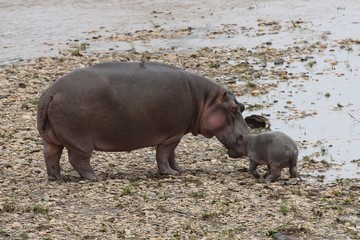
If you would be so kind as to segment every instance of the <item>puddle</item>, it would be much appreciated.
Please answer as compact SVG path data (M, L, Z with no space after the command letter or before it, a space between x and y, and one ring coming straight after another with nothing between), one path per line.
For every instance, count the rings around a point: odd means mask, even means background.
M359 96L360 88L360 64L359 57L360 47L356 46L353 51L337 48L332 48L319 55L312 55L313 59L303 62L296 62L289 64L286 69L290 73L307 75L309 80L298 79L279 83L278 87L267 94L257 96L247 95L241 97L241 101L248 105L258 104L271 106L264 109L249 110L248 114L264 114L269 118L272 130L283 131L306 147L300 150L299 159L309 156L316 161L330 163L330 169L323 171L314 170L315 175L325 175L325 181L331 181L337 178L360 178L360 170L355 161L360 158L357 148L360 144L360 100ZM309 67L308 61L315 61L315 64ZM274 64L269 64L268 68L276 68ZM258 82L267 83L265 79Z

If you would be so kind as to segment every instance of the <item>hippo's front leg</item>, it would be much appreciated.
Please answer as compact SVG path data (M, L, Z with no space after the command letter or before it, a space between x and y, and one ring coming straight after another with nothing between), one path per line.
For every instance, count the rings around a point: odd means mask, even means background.
M255 161L251 159L250 158L250 163L249 170L252 175L256 178L260 178L260 176L256 169L257 169L258 163Z
M175 161L175 149L179 143L180 141L179 139L178 141L168 144L161 144L157 146L156 151L156 159L159 173L163 175L179 175L179 169Z
M174 149L170 156L169 161L170 167L174 170L180 173L184 171L178 166L178 165L175 159L175 151Z

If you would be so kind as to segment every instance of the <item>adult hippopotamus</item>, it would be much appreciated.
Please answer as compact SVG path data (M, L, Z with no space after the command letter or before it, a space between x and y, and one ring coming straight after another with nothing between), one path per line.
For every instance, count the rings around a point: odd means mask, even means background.
M62 77L53 83L40 97L37 115L37 128L44 141L44 156L49 180L55 180L60 178L60 166L59 161L64 147L68 149L69 161L74 168L84 179L99 180L90 164L90 158L93 150L106 151L129 151L145 147L156 146L156 158L159 174L176 175L181 171L175 160L175 149L184 135L191 132L194 136L200 134L208 138L215 136L227 149L234 149L239 138L248 133L248 128L241 114L244 109L244 105L237 102L234 96L230 91L206 78L172 66L154 62L112 62L99 64L76 70Z
M281 132L275 131L268 132L257 134L246 134L243 139L238 139L238 143L237 147L229 150L228 155L233 158L248 156L250 163L249 171L255 178L259 178L260 176L256 169L258 165L267 165L268 169L266 180L272 182L278 179L281 175L282 169L288 167L291 178L297 178L297 167L298 149L296 144L293 139Z

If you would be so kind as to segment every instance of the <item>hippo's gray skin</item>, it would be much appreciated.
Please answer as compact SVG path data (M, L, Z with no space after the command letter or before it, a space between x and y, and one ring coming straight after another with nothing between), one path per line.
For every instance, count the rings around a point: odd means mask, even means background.
M228 149L236 148L236 143L244 134L248 134L249 130L241 114L244 109L244 105L237 102L233 94L221 86L205 78L177 68L155 62L129 63L123 63L104 63L76 70L62 77L52 84L40 97L37 119L38 130L44 141L44 156L49 180L55 180L60 178L60 166L59 162L64 146L68 151L70 163L83 178L91 180L99 179L90 165L90 158L93 150L108 151L128 151L151 146L156 146L156 158L160 174L177 175L181 171L175 160L175 149L184 134L191 133L195 135L201 134L209 139L214 136Z
M258 165L268 165L268 172L266 180L272 182L276 180L280 177L282 168L288 167L291 178L297 177L297 165L298 149L294 141L284 133L274 131L258 134L247 134L241 141L239 140L237 147L228 151L229 157L236 158L244 156L248 156L250 160L250 172L255 178L259 178L260 176L256 169Z

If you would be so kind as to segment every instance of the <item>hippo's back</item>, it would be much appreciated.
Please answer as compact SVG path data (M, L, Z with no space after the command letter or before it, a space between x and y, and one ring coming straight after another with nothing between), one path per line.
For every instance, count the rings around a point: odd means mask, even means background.
M282 154L286 154L290 160L296 160L298 156L298 148L295 142L292 138L285 134L281 132L273 131L275 132L263 133L265 134L269 134L273 140L272 144L268 147L270 148L272 152L276 152Z
M274 132L269 132L269 134L271 134L274 140L274 143L285 146L287 146L292 149L297 149L296 143L295 143L293 139L284 133L276 131L272 131Z

